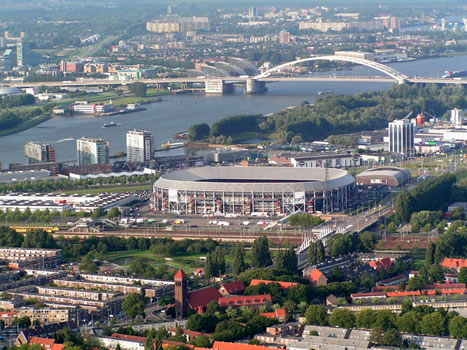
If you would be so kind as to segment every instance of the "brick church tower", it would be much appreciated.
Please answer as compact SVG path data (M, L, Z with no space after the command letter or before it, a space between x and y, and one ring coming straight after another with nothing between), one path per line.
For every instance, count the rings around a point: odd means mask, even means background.
M174 278L175 284L175 310L176 318L179 319L185 317L187 308L187 292L188 294L187 286L187 276L182 269L178 269L180 270L175 274Z

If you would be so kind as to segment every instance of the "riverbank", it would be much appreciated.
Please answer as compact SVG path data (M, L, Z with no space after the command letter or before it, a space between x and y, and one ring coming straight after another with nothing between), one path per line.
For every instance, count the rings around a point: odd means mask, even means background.
M18 133L20 132L36 126L50 119L52 115L48 114L45 114L38 116L24 122L12 128L0 131L0 137Z

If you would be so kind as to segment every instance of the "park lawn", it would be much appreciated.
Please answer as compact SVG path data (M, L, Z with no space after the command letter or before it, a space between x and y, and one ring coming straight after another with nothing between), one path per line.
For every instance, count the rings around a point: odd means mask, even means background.
M204 254L196 254L190 255L170 256L156 255L150 252L150 250L141 251L137 250L130 250L132 251L116 252L107 253L104 257L105 260L123 266L128 266L132 259L136 259L143 258L154 267L161 265L166 265L175 268L182 268L185 272L190 273L199 267L204 267L204 261L199 258L207 256Z
M103 187L87 189L80 189L70 190L64 191L64 193L71 194L77 193L82 194L94 194L110 192L128 192L142 190L150 190L152 185L148 184L146 185L124 185L107 187Z
M50 114L43 114L23 122L11 128L3 130L0 131L0 136L4 136L17 133L26 130L42 123L46 121L51 118Z
M195 268L200 268L204 267L205 263L202 257L206 257L207 253L176 255L172 256L162 255L156 255L147 250L143 251L137 250L130 250L132 251L114 252L107 253L104 257L105 260L123 266L128 266L132 259L136 259L141 258L146 259L148 263L155 267L159 265L166 265L177 269L181 268L187 273L191 273L197 269ZM233 262L233 256L227 254L225 258L228 271L230 266ZM246 261L249 262L249 252L247 252Z

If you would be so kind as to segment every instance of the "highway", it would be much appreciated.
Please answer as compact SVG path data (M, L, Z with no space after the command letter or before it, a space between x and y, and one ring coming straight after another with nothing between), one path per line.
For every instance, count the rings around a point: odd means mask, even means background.
M240 77L208 78L185 77L183 78L164 78L150 79L128 80L89 79L73 81L45 82L14 82L0 81L1 84L19 88L23 88L44 86L49 87L76 87L111 86L128 85L136 82L140 82L151 85L162 84L179 84L194 83L204 84L208 80L222 80L227 83L244 83L249 79L256 79L253 77ZM280 82L356 82L393 83L397 82L393 78L377 76L369 77L342 77L338 76L326 77L317 76L313 77L307 76L298 76L296 77L269 77L257 79L258 81L262 81L267 83ZM435 83L438 84L450 84L467 85L467 80L432 78L422 78L419 77L406 79L408 83L423 84Z

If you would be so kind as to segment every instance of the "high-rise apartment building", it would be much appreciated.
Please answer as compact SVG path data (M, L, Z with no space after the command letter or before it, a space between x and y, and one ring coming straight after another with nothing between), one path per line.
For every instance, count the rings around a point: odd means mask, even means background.
M49 144L31 141L26 144L24 150L25 154L28 164L40 163L51 162L56 162L56 157L55 148Z
M388 133L389 139L389 151L392 153L396 153L401 155L406 158L410 158L414 156L414 125L411 121L407 119L397 120L389 123L389 129Z
M248 15L249 19L253 19L257 17L257 9L253 7L249 8L249 10Z
M109 142L106 142L101 139L86 138L82 138L77 140L77 152L78 162L80 166L86 165L99 164L109 164L109 159L110 147Z
M126 138L127 152L127 162L134 162L143 163L148 161L152 158L154 150L154 137L152 133L145 131L132 130L127 132Z
M281 30L279 37L280 44L289 44L290 42L290 32L286 31L288 30L282 29L284 30Z
M191 31L204 30L209 30L209 17L194 17L181 17L162 19L156 19L146 23L146 29L151 32L160 33L186 33Z

